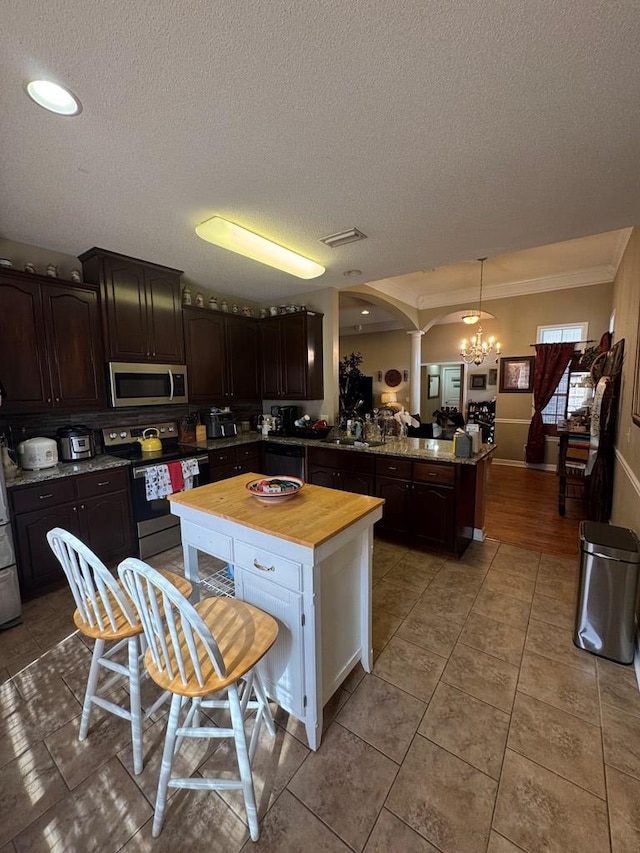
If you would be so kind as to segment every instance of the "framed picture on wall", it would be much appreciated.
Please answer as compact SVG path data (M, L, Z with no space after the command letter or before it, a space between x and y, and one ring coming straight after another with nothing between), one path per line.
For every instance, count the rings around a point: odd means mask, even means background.
M497 369L490 369L488 375L488 386L497 386L497 374L498 373Z
M534 356L526 356L522 357L506 357L500 359L500 380L499 391L502 393L531 393L533 389L533 376Z
M471 374L471 383L470 385L471 389L486 389L487 374Z
M439 397L440 393L440 375L429 375L428 380L428 399Z

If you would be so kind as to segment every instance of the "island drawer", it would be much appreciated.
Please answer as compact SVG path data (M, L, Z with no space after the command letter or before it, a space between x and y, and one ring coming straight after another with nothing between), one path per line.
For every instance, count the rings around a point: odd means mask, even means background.
M453 485L455 480L455 469L453 465L421 462L413 462L413 481L437 483L445 485Z
M409 480L411 477L412 464L410 460L389 458L376 458L376 474L379 476L384 476Z
M183 541L188 541L189 544L201 551L228 562L232 562L232 542L231 538L220 533L211 531L201 526L188 521L182 520L181 525L183 536Z
M242 567L258 573L275 582L292 590L299 590L301 586L301 564L287 559L268 551L241 541L236 541L234 549L234 563Z
M13 509L16 514L49 507L75 500L74 477L55 480L49 480L33 486L17 490L12 490L11 494Z

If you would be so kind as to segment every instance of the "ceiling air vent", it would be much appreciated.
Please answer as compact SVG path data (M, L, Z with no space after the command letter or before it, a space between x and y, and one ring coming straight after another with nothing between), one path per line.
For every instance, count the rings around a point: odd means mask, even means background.
M335 248L354 242L367 239L367 235L366 235L358 229L354 227L345 231L334 234L320 239L319 241L332 248Z

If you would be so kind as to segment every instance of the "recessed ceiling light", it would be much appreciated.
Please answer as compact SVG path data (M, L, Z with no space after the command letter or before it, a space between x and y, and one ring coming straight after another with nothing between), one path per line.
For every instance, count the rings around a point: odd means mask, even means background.
M26 90L30 98L40 106L56 114L64 116L73 116L79 114L82 110L82 106L78 98L67 89L55 83L45 80L35 80L27 83Z
M362 315L369 315L370 311L367 309L363 309L361 312Z
M351 269L349 270L345 270L342 274L346 277L357 277L361 275L362 275L362 270L356 269Z

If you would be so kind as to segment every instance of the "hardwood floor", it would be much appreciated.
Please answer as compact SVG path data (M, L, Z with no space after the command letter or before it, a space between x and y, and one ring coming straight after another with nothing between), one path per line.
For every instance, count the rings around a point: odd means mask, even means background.
M563 555L577 555L579 548L579 522L585 517L583 503L578 500L568 500L565 518L558 514L558 478L554 473L492 464L490 469L485 520L486 537L506 543L536 550Z

